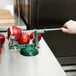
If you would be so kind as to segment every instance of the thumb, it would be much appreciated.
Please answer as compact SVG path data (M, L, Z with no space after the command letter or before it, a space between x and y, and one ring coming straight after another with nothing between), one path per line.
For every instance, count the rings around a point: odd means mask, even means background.
M61 31L65 32L63 33L68 33L68 29L67 28L63 28L62 26Z

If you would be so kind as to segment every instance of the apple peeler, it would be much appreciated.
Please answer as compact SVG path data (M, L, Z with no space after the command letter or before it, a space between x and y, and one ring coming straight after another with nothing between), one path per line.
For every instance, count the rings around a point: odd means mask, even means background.
M36 30L38 29L32 30L24 30L23 33L32 32L34 32L34 35L35 43L29 44L20 44L22 45L18 44L14 44L14 40L15 42L14 37L12 34L10 37L11 43L9 43L9 49L20 49L21 50L20 53L25 56L34 56L38 54L39 53L38 49L37 45L38 47L38 34L42 34L47 32L48 31L53 31L60 30L60 28L55 28L51 29L42 29Z

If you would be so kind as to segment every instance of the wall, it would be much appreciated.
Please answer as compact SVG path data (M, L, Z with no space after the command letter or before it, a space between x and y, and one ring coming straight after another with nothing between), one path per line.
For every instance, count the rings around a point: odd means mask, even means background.
M14 15L14 0L0 0L0 9L6 9L11 10L9 11L13 14L11 15Z
M3 5L1 6L5 5L3 6L8 5L14 4L14 0L0 0L1 4L0 2L0 6Z

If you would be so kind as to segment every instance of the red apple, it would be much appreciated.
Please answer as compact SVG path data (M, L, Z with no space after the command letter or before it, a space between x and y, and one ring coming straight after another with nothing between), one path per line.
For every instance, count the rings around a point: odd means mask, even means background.
M0 47L3 46L3 45L5 41L5 36L2 34L0 34Z
M41 34L38 34L38 41L42 40L41 39Z
M19 39L18 38L18 43L21 44L28 44L30 40L30 38L28 34L27 33L23 33Z
M19 40L17 39L22 35L22 31L21 28L20 28L16 26L11 26L13 27L9 27L7 31L8 33L8 40L11 34L13 34L15 38L15 40Z
M34 32L31 32L30 34L30 38L33 39L34 38L33 35L34 37Z
M30 34L30 38L33 39L33 43L35 43L34 34L34 32L31 32ZM41 34L38 34L38 43L41 39Z
M35 39L33 39L33 43L35 43ZM40 41L38 38L38 43Z
M2 52L1 47L0 46L0 56Z

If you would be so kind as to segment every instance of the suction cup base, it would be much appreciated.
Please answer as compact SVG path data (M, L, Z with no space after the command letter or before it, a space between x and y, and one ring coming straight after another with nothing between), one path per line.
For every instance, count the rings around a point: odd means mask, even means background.
M25 56L34 56L38 54L39 53L37 49L33 48L30 49L24 48L25 49L21 49L20 53Z

